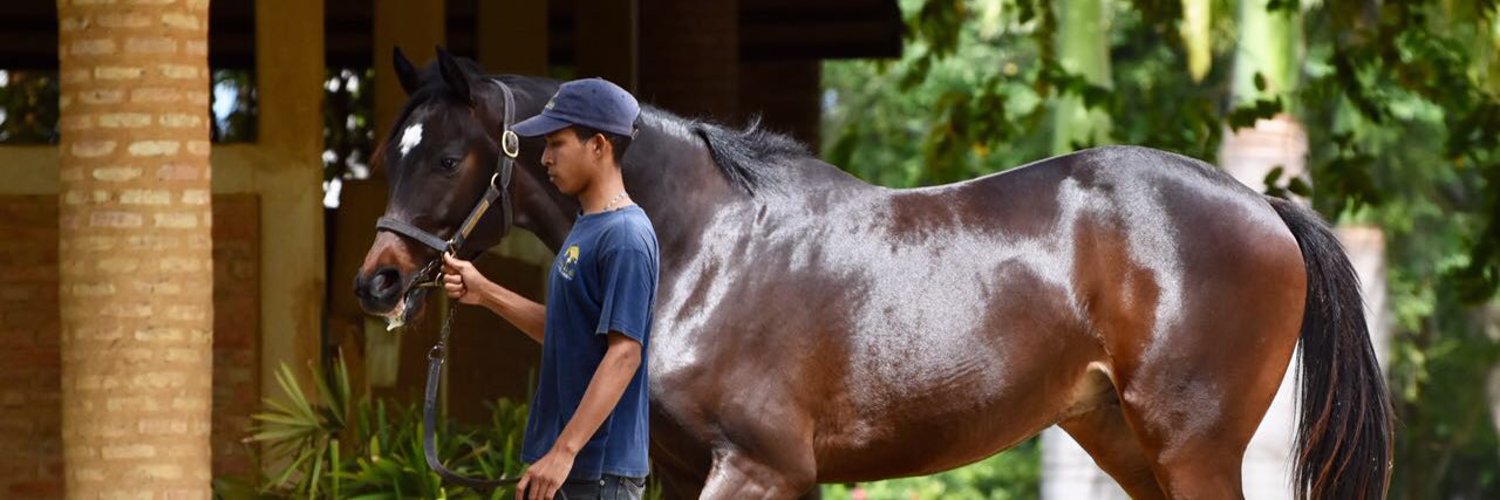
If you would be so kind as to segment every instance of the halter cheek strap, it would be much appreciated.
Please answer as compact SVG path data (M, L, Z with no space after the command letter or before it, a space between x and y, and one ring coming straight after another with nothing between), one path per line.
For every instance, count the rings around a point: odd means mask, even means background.
M486 191L462 223L456 229L452 237L445 240L406 221L386 216L380 217L377 222L377 230L385 230L407 237L441 253L458 253L474 229L490 208L498 204L501 210L502 223L501 236L507 235L513 224L513 206L507 191L514 169L514 163L520 152L519 137L511 128L514 122L514 96L509 86L498 80L491 80L501 89L505 104L500 144L502 152Z

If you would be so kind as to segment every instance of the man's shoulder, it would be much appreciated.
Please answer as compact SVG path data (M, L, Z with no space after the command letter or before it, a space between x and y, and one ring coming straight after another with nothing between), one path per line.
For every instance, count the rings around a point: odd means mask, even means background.
M654 229L648 217L641 210L637 209L612 220L607 230L601 234L604 243L615 249L638 249L644 251L655 252L657 243Z

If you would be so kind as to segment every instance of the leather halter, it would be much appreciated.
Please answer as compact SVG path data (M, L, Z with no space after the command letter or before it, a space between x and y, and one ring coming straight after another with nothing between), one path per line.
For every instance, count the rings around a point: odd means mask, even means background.
M386 230L411 239L440 253L457 253L481 219L499 200L503 221L501 236L507 234L512 227L513 209L508 189L514 169L514 163L519 153L519 138L512 129L514 122L514 96L509 86L498 80L492 80L501 90L504 96L505 105L501 139L502 152L485 193L449 239L445 240L406 221L386 216L379 217L376 230Z

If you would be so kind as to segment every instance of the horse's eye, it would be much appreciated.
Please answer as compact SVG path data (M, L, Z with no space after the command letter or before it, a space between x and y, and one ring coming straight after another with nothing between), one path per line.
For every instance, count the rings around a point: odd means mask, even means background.
M446 157L441 159L441 165L444 171L452 171L456 169L460 161L458 158L450 157Z

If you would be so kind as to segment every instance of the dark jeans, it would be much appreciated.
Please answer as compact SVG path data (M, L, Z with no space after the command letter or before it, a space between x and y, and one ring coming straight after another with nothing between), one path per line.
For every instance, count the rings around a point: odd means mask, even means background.
M646 482L644 478L633 478L611 475L603 475L599 481L581 481L569 480L563 485L555 499L560 500L641 500Z

